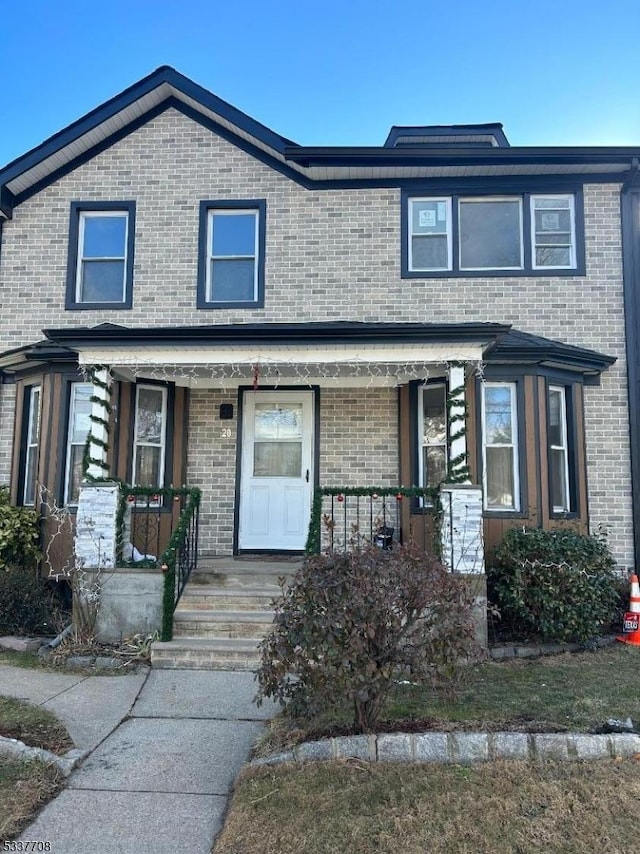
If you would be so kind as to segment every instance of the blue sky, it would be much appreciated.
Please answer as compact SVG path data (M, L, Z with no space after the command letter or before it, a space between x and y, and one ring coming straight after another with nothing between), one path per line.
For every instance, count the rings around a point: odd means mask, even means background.
M312 2L281 0L55 0L0 0L0 166L20 155L162 64L169 64L271 128L301 144L382 145L391 124L453 124L501 121L512 145L640 145L640 70L637 41L640 30L639 0L535 0L328 0Z

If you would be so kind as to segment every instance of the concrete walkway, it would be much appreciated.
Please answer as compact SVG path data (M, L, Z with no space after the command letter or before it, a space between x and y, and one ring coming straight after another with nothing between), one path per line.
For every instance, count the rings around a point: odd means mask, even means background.
M52 854L174 854L178 851L208 854L221 827L231 787L266 719L274 713L273 705L257 709L252 702L256 686L251 673L220 671L159 671L127 676L75 676L0 666L0 694L18 697L52 710L67 727L77 746L93 751L71 776L66 789L45 808L19 839L50 841Z

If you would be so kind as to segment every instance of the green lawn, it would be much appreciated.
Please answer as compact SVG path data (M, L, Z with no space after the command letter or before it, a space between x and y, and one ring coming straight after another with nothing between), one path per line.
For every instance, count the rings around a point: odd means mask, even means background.
M378 731L403 730L452 730L593 731L608 718L630 718L640 721L640 693L638 689L640 668L640 649L617 644L599 651L496 663L492 662L466 667L457 697L453 700L438 697L432 690L409 685L397 685L382 714ZM310 720L292 720L280 715L274 722L257 751L261 756L295 742L349 731L351 716L349 708L334 708Z

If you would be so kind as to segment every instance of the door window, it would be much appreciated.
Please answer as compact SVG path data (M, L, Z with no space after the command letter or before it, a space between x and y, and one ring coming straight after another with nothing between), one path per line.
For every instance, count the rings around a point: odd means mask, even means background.
M254 448L253 477L278 477L299 478L302 474L302 404L293 404L281 406L266 403L255 405L254 426Z

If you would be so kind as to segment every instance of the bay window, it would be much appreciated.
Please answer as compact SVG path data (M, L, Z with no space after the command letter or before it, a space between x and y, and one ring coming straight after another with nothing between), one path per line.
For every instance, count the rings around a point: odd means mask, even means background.
M22 503L27 506L33 506L35 502L37 479L38 457L41 415L41 386L30 386L25 397L25 404L27 408L27 428L24 451L24 477Z
M483 481L485 508L489 510L515 511L520 510L518 436L516 384L507 382L485 382L482 387Z
M74 505L78 502L83 471L83 459L86 442L91 426L91 420L93 387L92 383L83 383L77 382L71 384L67 438L66 461L64 488L64 503Z
M133 484L137 486L152 487L161 487L164 483L166 445L167 397L167 388L151 385L136 385L133 463Z
M571 512L571 499L569 469L569 459L567 405L566 392L564 387L550 386L548 390L548 453L551 505L553 513Z

